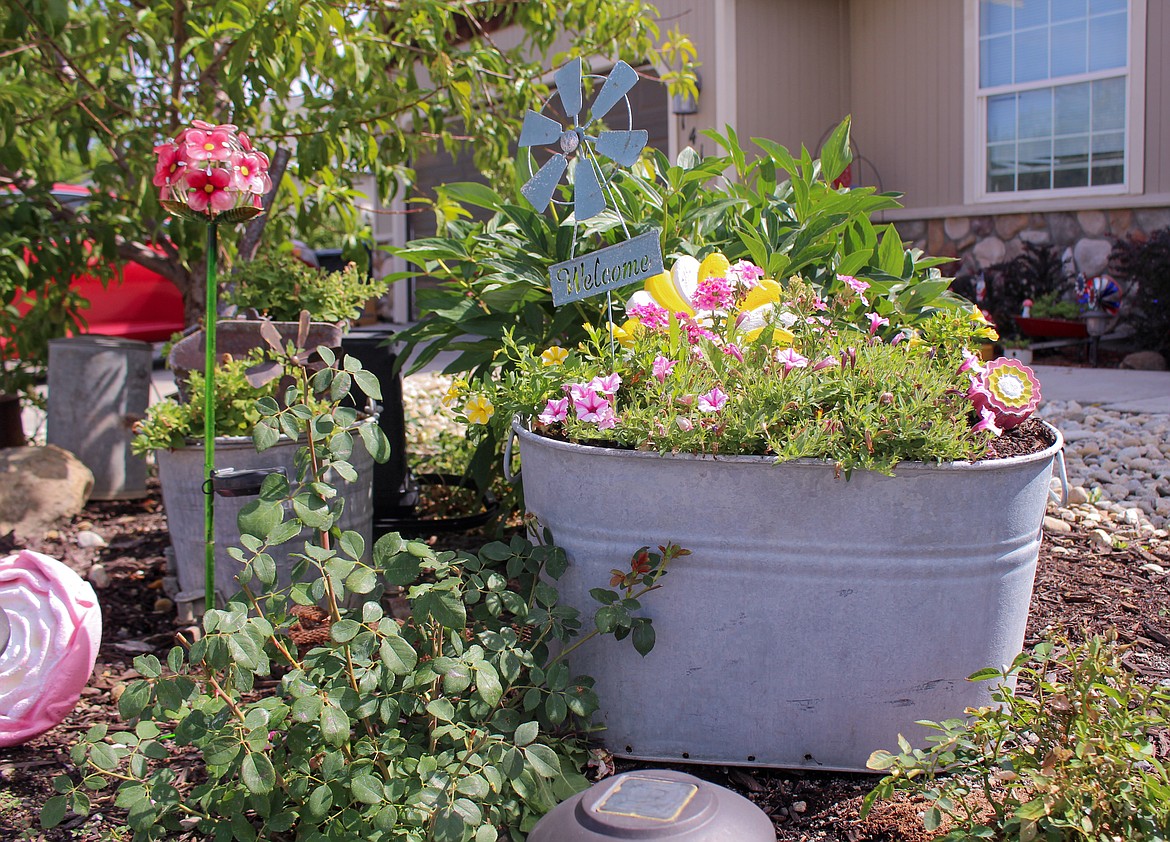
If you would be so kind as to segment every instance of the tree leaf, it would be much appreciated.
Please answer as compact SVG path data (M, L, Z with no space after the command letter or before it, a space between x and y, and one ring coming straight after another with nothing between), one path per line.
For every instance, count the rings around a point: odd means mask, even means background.
M379 648L379 656L384 666L395 675L405 675L413 670L417 662L417 653L406 640L397 635L390 635L382 641Z
M416 620L431 619L448 629L460 630L466 627L466 608L461 599L449 589L432 587L412 600L412 607Z
M378 778L369 774L362 774L354 777L349 786L355 799L362 803L371 805L380 803L385 799L382 785Z
M331 702L323 706L320 719L322 737L328 745L341 746L348 741L350 734L350 719L342 709Z
M559 758L554 750L548 746L541 744L532 744L523 749L524 755L529 764L538 775L544 778L552 778L557 776L560 772Z
M264 794L272 791L275 785L275 773L272 763L265 754L257 752L249 752L242 762L240 771L241 779L248 790L254 794Z

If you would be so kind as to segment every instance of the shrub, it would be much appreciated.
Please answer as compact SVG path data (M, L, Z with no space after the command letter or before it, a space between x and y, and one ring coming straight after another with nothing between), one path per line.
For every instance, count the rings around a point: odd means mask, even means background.
M982 670L969 680L1000 680L993 696L997 705L968 711L969 718L920 723L936 731L927 750L914 749L900 737L900 753L876 751L867 765L888 774L866 798L863 815L878 798L888 797L895 789L912 790L932 802L924 817L927 830L939 829L945 815L953 824L945 840L990 839L1017 840L1164 840L1170 837L1170 777L1154 746L1153 737L1170 727L1170 689L1141 685L1122 662L1123 651L1112 632L1073 646L1065 640L1042 644L1020 656L1010 668Z
M351 263L339 272L328 272L309 266L288 253L278 252L243 263L231 275L231 287L225 301L241 309L253 308L263 316L280 321L295 321L302 310L308 310L311 320L331 323L353 318L365 302L385 292L385 284L374 280L361 272L356 264Z
M1133 237L1116 241L1110 257L1112 267L1118 276L1137 284L1132 321L1136 339L1144 348L1170 354L1170 228L1163 228L1152 233L1144 240Z
M70 753L80 775L59 777L41 815L44 827L57 826L70 810L83 815L91 810L90 792L114 785L135 840L157 839L185 831L213 840L402 840L406 842L494 842L503 828L515 839L555 804L586 786L584 727L597 705L592 679L572 674L567 658L583 625L577 611L561 605L553 584L568 562L546 531L540 546L519 538L487 544L477 554L443 552L387 534L367 553L363 537L337 527L345 504L327 478L357 479L349 460L356 409L342 405L353 385L378 400L378 381L353 358L338 361L329 348L316 348L321 368L291 342L282 354L274 327L265 336L296 381L281 397L257 400L253 441L261 451L275 444L281 433L304 441L295 480L272 474L240 515L241 545L228 550L242 564L240 597L204 616L202 637L170 651L164 663L151 654L134 659L141 680L129 683L118 702L127 730L93 726ZM644 655L655 643L649 619L639 616L641 596L656 588L670 561L686 551L668 545L655 553L643 547L609 583L592 591L600 605L580 642L601 633L628 639ZM291 587L279 588L271 548L291 541L307 526L316 536L303 544ZM361 426L362 441L377 460L388 456L388 445L375 425ZM179 783L174 764L179 757L198 757L201 772L190 786ZM387 591L405 586L409 620L387 614Z

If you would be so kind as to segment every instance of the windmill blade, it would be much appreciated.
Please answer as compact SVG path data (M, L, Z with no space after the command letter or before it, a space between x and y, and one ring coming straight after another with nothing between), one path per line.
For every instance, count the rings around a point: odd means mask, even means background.
M591 161L584 157L577 157L574 188L575 197L574 204L574 215L577 222L583 221L599 214L605 207L605 200L596 169Z
M561 135L563 130L560 123L534 111L528 110L525 116L518 144L520 148L535 146L550 145L556 142Z
M648 144L648 130L633 130L631 131L606 131L599 134L595 143L595 148L597 152L626 167L632 166L637 160L643 148Z
M548 161L541 168L521 189L521 193L533 206L538 213L543 212L548 206L560 180L567 167L567 160L565 156L560 154L556 154Z
M637 72L627 63L619 60L610 73L591 108L591 121L602 119L608 111L630 91L639 78Z
M574 125L578 125L582 102L582 63L579 57L561 67L554 75L554 81L561 103L566 115Z

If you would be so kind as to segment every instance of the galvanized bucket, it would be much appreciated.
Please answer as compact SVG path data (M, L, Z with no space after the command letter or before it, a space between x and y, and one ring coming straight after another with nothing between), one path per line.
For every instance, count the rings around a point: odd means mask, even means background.
M862 771L872 750L896 747L899 733L920 745L926 732L915 720L961 717L966 707L990 704L990 686L964 680L979 668L1009 664L1022 648L1052 468L1063 439L1038 454L976 463L902 464L893 477L858 470L847 480L822 461L802 460L778 465L768 457L668 455L576 445L541 437L515 424L513 430L520 440L525 504L566 551L571 567L558 584L564 602L592 615L597 606L588 590L607 585L612 568L624 567L637 547L675 542L693 552L673 564L660 589L644 598L645 613L652 617L658 644L646 658L609 638L593 639L571 654L572 671L596 677L604 745L617 754L637 759Z
M201 601L204 594L204 469L202 444L192 441L186 447L174 450L158 450L155 455L173 552L179 588L178 603ZM231 497L216 496L214 507L216 558L215 590L220 604L241 590L236 578L243 566L226 554L229 547L240 546L237 518L241 509L257 498L253 496ZM215 444L216 469L256 470L281 467L292 482L296 477L295 455L301 445L286 438L265 452L257 452L251 439L246 437L218 437ZM350 461L358 475L356 483L337 481L338 493L346 500L340 528L357 532L364 537L368 557L372 544L372 458L358 437L354 435L355 443ZM277 565L279 586L286 587L291 583L291 572L295 562L291 553L301 553L309 533L306 529L301 535L271 552Z

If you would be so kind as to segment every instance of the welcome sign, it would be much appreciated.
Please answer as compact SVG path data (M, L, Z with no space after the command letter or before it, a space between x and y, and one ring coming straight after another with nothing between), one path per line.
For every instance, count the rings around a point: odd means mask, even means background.
M660 231L653 230L621 243L601 249L571 260L552 265L549 271L553 302L556 306L589 297L641 281L663 272L663 261L659 243Z

